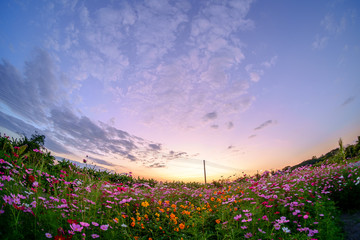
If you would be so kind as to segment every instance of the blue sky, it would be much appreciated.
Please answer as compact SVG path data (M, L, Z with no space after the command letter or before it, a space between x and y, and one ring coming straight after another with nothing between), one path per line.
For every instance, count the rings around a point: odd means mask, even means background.
M0 1L0 122L1 132L33 134L35 130L46 136L46 147L57 156L81 162L84 157L98 166L121 173L132 171L135 175L160 179L194 181L202 179L202 159L207 161L209 179L268 169L279 169L322 154L336 147L340 136L347 144L353 142L360 133L360 78L360 4L356 0L316 1L168 1L164 0L142 1Z

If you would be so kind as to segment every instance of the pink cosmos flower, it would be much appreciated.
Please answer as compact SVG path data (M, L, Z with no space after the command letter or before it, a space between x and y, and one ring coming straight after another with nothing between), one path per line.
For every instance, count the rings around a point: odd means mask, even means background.
M235 215L234 220L236 220L237 221L241 219L242 215L240 214L236 216Z
M74 223L73 223L70 225L71 229L75 232L81 232L83 228L81 225Z
M52 235L49 233L45 233L45 236L48 238L52 238Z
M251 238L253 236L251 232L247 232L249 233L246 233L244 237L247 238Z
M109 225L101 225L100 228L101 230L106 231L108 229Z
M80 226L81 225L84 227L89 227L91 225L88 223L84 222L80 222Z

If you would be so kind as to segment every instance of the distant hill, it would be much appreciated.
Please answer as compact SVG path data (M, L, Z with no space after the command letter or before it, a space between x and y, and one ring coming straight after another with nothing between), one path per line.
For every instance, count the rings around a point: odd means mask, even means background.
M331 162L338 162L343 160L356 158L360 158L360 137L359 135L357 141L355 144L344 147L342 145L342 141L340 138L339 143L339 147L330 151L324 155L322 155L318 158L315 156L311 159L306 160L298 164L291 167L290 166L285 167L283 170L287 169L290 167L291 169L292 170L302 166L320 164L325 161L328 160Z

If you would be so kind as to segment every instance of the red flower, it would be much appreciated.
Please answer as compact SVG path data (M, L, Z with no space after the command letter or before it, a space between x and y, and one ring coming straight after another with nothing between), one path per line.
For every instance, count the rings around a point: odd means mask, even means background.
M66 238L65 237L61 235L58 235L54 237L54 240L66 240Z
M32 184L35 180L35 177L33 175L30 175L29 174L28 179Z
M78 224L77 220L69 219L66 221L70 224L74 224L72 223Z

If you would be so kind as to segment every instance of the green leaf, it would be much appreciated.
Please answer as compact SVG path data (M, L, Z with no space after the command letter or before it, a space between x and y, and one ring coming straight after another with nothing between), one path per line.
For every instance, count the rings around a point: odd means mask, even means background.
M28 146L27 144L23 145L18 149L18 155L20 155L25 151Z

